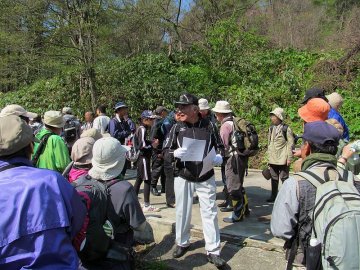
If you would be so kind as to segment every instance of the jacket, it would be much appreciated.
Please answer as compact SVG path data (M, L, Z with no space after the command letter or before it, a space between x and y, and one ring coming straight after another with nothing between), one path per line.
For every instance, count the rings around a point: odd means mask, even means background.
M69 163L71 162L68 149L64 141L59 135L53 134L48 139L45 147L37 162L36 167L48 169L56 171L62 173ZM40 132L36 134L36 138L40 140L47 134L52 133L47 128L43 128ZM35 143L34 155L38 149L39 143Z
M342 126L344 130L342 137L342 139L343 139L348 142L350 139L348 126L347 126L345 121L339 112L337 111L333 108L331 108L329 113L328 116L329 119L334 119L338 121Z
M118 140L122 144L126 143L125 142L125 138L127 138L130 134L131 136L131 130L129 125L127 121L123 119L118 119L120 118L116 115L115 117L110 120L109 125L109 132L111 136Z
M205 146L203 156L204 159L214 146L216 150L222 143L217 140L217 136L215 136L214 125L207 119L202 119L199 115L199 120L197 123L193 124L183 122L179 122L174 125L170 131L169 135L165 142L164 150L169 152L168 158L173 159L173 152L178 148L182 147L183 139L188 138L200 140L205 140ZM207 180L214 175L214 170L212 169L200 176L203 166L203 161L187 161L183 162L179 159L175 157L175 176L179 176L189 181L194 182L202 182Z
M0 223L0 247L1 269L64 269L69 270L78 269L79 260L75 249L72 244L72 240L79 231L83 223L86 213L86 207L72 186L59 173L49 170L34 168L29 160L21 157L17 157L10 160L0 160L0 168L12 164L18 164L14 167L0 172L0 204L2 208Z
M294 144L294 138L293 133L290 127L287 127L286 134L287 140L284 136L283 131L284 124L280 124L276 126L270 126L268 134L268 155L269 159L268 163L275 165L286 165L288 160L292 160L293 156L292 151Z

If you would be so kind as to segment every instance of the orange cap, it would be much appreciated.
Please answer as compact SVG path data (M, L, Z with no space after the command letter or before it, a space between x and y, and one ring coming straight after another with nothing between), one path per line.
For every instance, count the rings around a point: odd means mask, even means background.
M328 114L330 110L330 105L324 100L320 98L313 98L308 101L305 105L298 109L298 113L301 118L306 122L308 123L316 121L324 121L328 118Z

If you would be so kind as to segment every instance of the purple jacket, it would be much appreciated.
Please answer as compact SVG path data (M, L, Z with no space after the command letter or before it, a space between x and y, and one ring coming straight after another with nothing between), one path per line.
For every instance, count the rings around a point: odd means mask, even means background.
M0 160L0 168L12 163L21 163L21 165L0 172L0 210L1 214L0 223L0 269L78 269L79 260L76 252L72 245L72 240L81 227L86 213L86 208L74 188L58 173L50 170L33 168L29 160L22 158L15 158L8 161Z

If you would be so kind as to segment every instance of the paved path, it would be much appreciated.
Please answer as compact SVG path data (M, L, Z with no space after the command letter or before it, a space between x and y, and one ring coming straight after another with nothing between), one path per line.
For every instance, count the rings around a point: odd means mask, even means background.
M249 174L245 179L245 186L249 199L249 203L251 214L241 222L230 224L225 223L221 220L230 214L218 211L219 224L222 242L222 255L228 262L229 268L238 269L284 269L285 262L283 258L282 247L283 241L273 237L270 231L270 217L273 205L265 201L270 195L271 183L263 178L260 171L253 170L249 170ZM215 269L211 264L207 263L203 243L201 218L198 204L193 204L192 221L192 235L193 249L183 258L176 260L172 259L171 254L174 247L174 235L165 233L163 225L168 224L173 227L175 223L175 209L168 208L165 203L165 195L160 196L150 196L151 203L162 210L161 212L152 214L145 214L152 225L152 230L154 234L160 235L160 239L153 251L148 254L147 259L157 259L161 258L172 269ZM217 192L218 202L222 201L222 185L220 171L218 168L215 175L217 184ZM134 184L136 172L130 169L126 175L130 182ZM142 188L139 195L139 201L143 203Z

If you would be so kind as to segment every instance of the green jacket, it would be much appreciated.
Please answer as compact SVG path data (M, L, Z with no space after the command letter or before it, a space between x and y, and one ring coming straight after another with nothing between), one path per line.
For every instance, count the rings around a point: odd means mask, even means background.
M59 136L54 134L49 137L43 152L40 156L38 161L35 167L48 169L56 171L62 173L66 166L71 162L68 149L63 139ZM41 140L45 134L51 133L52 132L44 128L36 134L36 138ZM35 154L40 143L35 143L34 154Z

